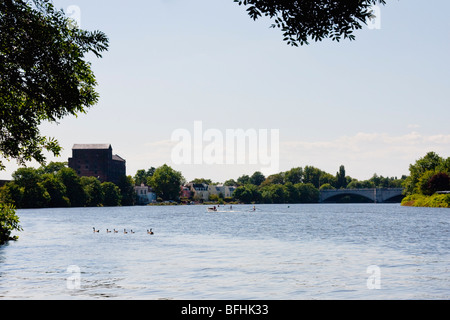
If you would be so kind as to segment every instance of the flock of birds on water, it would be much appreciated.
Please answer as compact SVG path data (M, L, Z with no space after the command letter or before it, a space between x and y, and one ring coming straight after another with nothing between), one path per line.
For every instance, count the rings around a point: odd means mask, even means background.
M112 230L106 229L106 233L119 233L119 231L115 229ZM128 234L129 233L133 234L136 232L131 229L128 232L125 228L123 231L124 234ZM147 230L147 234L153 235L155 233L152 230L152 229ZM93 227L93 232L95 233L99 233L100 231L99 229L95 229L95 227Z

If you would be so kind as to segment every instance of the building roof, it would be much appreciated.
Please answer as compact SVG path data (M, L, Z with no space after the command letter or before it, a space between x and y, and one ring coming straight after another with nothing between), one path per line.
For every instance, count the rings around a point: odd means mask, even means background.
M74 144L72 149L107 149L111 148L111 144Z
M121 161L125 162L126 160L117 155L112 155L112 160Z
M192 185L195 190L204 191L206 191L208 189L208 185L201 183L202 184L193 183Z

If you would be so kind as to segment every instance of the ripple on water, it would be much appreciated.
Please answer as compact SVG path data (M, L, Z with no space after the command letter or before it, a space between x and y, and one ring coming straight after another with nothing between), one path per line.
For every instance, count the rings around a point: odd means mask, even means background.
M0 298L125 299L445 299L449 298L449 243L443 235L448 234L449 216L442 211L432 214L391 205L291 205L289 210L282 205L261 206L258 214L246 212L246 206L233 206L235 213L207 214L202 206L62 209L36 210L19 210L23 230L18 241L0 248ZM371 274L366 270L371 265L380 266L380 290L370 290L366 284ZM80 287L74 291L67 288L67 279L72 275L67 268L74 264L80 268ZM106 234L106 229L133 229L136 234ZM145 233L152 227L156 235L150 236ZM102 230L97 235L92 232L93 226Z

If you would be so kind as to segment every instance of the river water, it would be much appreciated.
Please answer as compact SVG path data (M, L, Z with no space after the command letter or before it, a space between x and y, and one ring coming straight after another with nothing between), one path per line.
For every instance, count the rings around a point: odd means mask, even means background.
M24 231L19 233L19 240L0 247L0 299L217 299L276 299L450 299L450 209L439 209L402 207L398 204L299 204L295 205L258 205L253 213L251 205L234 205L232 209L221 207L219 212L208 213L205 206L161 206L17 210ZM151 227L154 232L153 236L146 233ZM120 231L107 233L106 228ZM101 231L94 234L93 227Z

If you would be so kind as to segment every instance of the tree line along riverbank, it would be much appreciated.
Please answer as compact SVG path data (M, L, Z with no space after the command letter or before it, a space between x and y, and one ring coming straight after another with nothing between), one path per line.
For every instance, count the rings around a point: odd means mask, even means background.
M340 166L339 171L334 175L311 166L298 167L266 177L260 172L256 172L251 175L243 175L238 178L225 181L222 185L235 187L231 196L225 197L219 194L213 194L205 201L221 203L318 203L320 190L347 188L351 189L364 188L394 188L403 187L406 193L401 205L413 206L450 207L450 194L440 194L450 190L450 158L444 159L432 151L409 166L410 175L400 177L385 177L374 174L370 179L361 181L346 175L344 166ZM186 181L181 173L166 165L156 168L138 170L134 176L123 176L117 185L110 182L102 182L94 177L79 177L75 171L62 162L52 162L39 168L20 168L12 174L13 180L0 187L0 202L13 204L17 208L72 207L115 206L127 206L136 204L135 185L146 184L158 195L158 202L172 201L179 202L189 202L195 200L195 193L188 198L180 198L180 186L185 185ZM190 184L218 184L204 178L196 178Z
M110 182L102 182L95 177L78 176L75 171L62 162L52 162L39 168L20 168L12 174L13 180L0 187L0 201L4 203L11 203L17 208L75 207L124 206L134 205L136 201L135 187L143 184L150 187L157 197L159 203L168 202L190 202L199 200L194 191L187 198L180 193L181 187L187 183L183 175L166 164L156 168L138 170L134 176L123 176L117 185ZM232 186L234 190L232 195L212 194L206 199L201 199L201 202L232 203L315 203L319 202L319 191L326 189L355 188L389 188L400 187L405 180L406 176L400 178L379 176L375 174L368 180L360 181L346 175L344 166L340 167L338 172L334 175L311 166L295 168L265 177L259 170L251 175L242 175L237 180L231 179L219 184L226 186ZM196 178L188 184L192 185L219 185L206 178Z
M134 177L124 175L117 185L110 182L102 182L94 177L79 177L73 169L67 167L66 163L50 163L39 168L20 168L12 174L13 180L0 187L0 243L13 239L10 235L13 230L21 230L15 208L111 206L134 205L136 198L134 186L141 183L147 184L158 194L160 202L180 200L180 186L186 182L181 173L166 165L148 170L138 170ZM231 179L223 184L236 186L232 197L224 198L218 197L210 200L219 203L318 203L320 190L346 188L403 187L405 195L401 205L408 206L439 207L450 208L450 171L450 158L444 158L432 151L409 166L410 176L387 178L375 174L368 180L360 181L346 175L344 166L340 167L335 176L312 166L300 167L266 177L259 171L250 176L244 174L236 180ZM208 179L194 179L193 183L213 183Z

